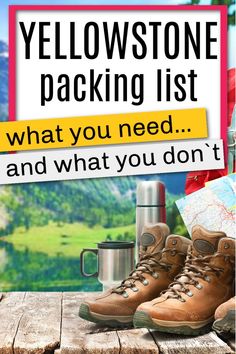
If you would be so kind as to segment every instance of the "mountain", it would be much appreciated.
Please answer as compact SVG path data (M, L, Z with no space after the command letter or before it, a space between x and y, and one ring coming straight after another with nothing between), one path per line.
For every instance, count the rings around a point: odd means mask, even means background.
M150 175L142 176L141 179L146 180L158 180L162 181L165 185L166 189L167 192L174 195L184 194L186 192L184 191L185 185L186 173L184 172L182 173L170 173L155 175Z
M8 45L4 42L0 40L0 54L3 53L9 52L8 51Z
M8 48L7 44L2 41L0 41L0 121L5 121L7 120L8 110Z

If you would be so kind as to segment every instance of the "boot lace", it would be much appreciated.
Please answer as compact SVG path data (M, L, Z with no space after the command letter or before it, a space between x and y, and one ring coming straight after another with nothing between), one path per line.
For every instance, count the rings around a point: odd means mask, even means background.
M191 297L194 294L189 290L188 285L193 285L199 289L203 288L200 284L197 279L203 279L206 281L210 282L209 273L216 274L214 275L218 276L225 270L223 269L209 264L210 260L217 257L222 256L231 263L234 264L235 262L234 257L220 253L215 253L214 255L200 256L194 256L190 250L187 255L184 268L182 272L175 278L175 281L170 284L168 288L161 293L161 295L166 294L168 298L174 298L183 302L187 301L181 296L181 293L184 293Z
M143 273L150 274L155 278L158 278L158 275L155 270L160 269L167 271L173 266L165 262L164 263L157 259L159 255L168 252L172 252L173 255L177 253L177 249L171 248L164 248L163 250L153 253L142 255L139 262L137 264L135 270L133 270L125 280L123 280L121 284L116 288L112 289L113 293L121 294L125 293L126 289L130 288L134 291L139 291L135 286L135 282L138 281L142 282L145 285L147 285L146 280ZM185 255L179 252L178 253L179 254Z

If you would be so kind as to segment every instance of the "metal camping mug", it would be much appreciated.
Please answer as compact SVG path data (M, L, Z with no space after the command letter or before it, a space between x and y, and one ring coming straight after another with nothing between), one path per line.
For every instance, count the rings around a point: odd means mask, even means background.
M134 242L118 241L105 241L98 244L98 249L83 249L80 255L80 266L81 274L85 277L97 277L99 281L103 286L103 290L118 286L129 274L134 268L134 250L135 244ZM97 262L98 268L95 273L89 274L85 272L85 267L84 256L86 252L91 252L97 255Z

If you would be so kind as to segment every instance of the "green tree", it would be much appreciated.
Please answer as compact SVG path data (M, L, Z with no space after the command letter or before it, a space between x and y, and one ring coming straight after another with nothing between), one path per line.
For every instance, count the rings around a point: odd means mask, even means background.
M228 25L234 25L236 24L235 20L236 16L235 9L234 4L235 6L235 0L211 0L211 5L227 5L228 9ZM192 5L196 5L200 3L200 0L191 0L190 4Z

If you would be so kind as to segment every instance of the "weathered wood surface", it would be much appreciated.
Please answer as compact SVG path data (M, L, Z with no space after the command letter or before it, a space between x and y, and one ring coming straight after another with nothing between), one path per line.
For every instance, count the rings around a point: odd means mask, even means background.
M126 330L120 331L120 329L117 333L120 341L121 351L121 353L138 354L156 354L160 353L158 347L153 339L152 335L151 335L147 329L129 329L131 330Z
M178 354L185 354L189 353L194 354L204 354L213 353L222 354L233 353L233 351L213 332L203 335L195 337L194 336L190 337L180 336L176 335L168 336L163 333L153 332L154 338L158 345L162 354L167 354L171 353Z
M103 353L112 354L229 354L234 352L230 347L213 332L203 336L193 337L188 337L173 335L169 335L144 329L109 329L90 323L79 318L78 313L80 303L86 299L94 296L94 293L10 293L0 294L0 354L101 354ZM230 344L234 345L233 340Z
M63 354L67 354L94 353L99 353L118 354L120 347L116 331L108 331L104 328L100 329L98 325L92 324L87 321L81 319L78 315L79 307L83 300L95 295L90 293L82 294L84 293L63 293L63 314L60 349L57 353Z
M60 344L61 327L62 293L27 293L24 299L24 313L21 318L15 338L14 345L14 354L35 353L40 354L44 354L46 350L50 351L54 351Z
M13 293L5 295L1 300L0 305L0 354L12 354L12 349L16 334L18 329L19 323L24 312L24 303L25 293Z

